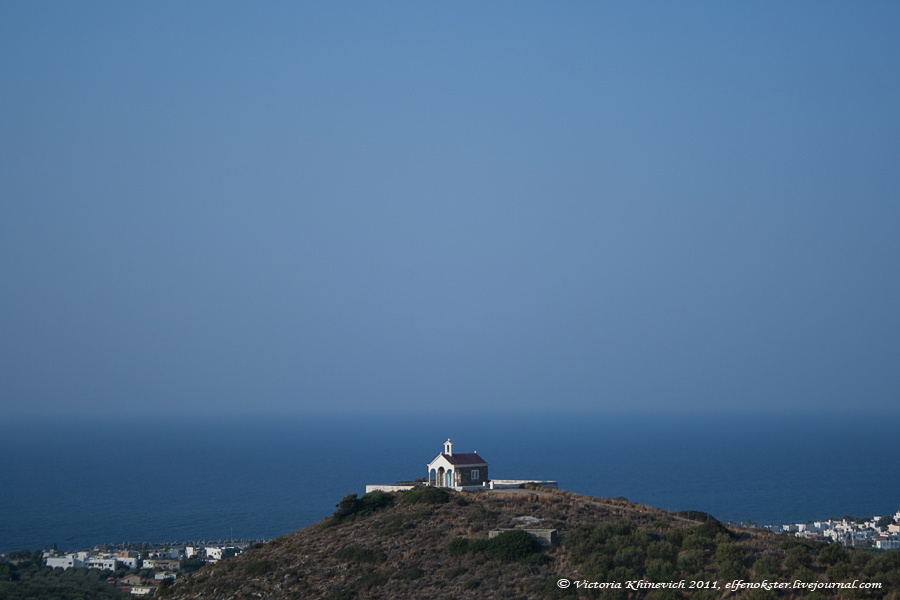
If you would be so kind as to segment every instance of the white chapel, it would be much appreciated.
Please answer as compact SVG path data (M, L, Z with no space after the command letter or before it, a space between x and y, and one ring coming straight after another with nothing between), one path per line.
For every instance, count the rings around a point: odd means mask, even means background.
M460 490L467 489L482 488L489 479L488 474L488 463L475 452L467 453L453 453L453 443L448 439L444 444L443 452L428 464L428 485Z

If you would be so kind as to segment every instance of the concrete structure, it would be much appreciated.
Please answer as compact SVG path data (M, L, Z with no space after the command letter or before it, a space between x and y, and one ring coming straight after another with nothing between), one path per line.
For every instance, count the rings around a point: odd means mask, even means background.
M46 558L46 566L53 568L63 568L64 570L70 568L81 568L85 566L83 561L77 558L74 552L63 556L50 557Z
M488 484L489 489L521 488L526 484L531 484L554 489L558 489L558 482L551 480L540 480L526 479L522 480L502 479L503 480L498 479L494 480L490 480Z
M488 463L475 452L469 453L454 453L450 439L444 443L444 451L428 464L428 485L459 490L483 488L488 480Z
M142 566L146 569L155 569L178 570L181 566L180 561L176 559L164 558L160 558L148 559L150 558L143 560Z
M557 542L558 537L558 533L556 529L543 529L521 528L515 529L494 529L489 532L488 537L491 539L504 532L518 530L524 531L533 537L543 546L547 547Z
M86 565L89 568L94 568L104 570L110 570L114 571L116 567L116 558L112 555L96 555L98 556L93 556L88 559Z
M127 551L116 552L116 561L121 564L133 569L137 569L140 563L140 559L136 552Z
M365 493L371 493L376 491L389 492L394 492L405 491L416 487L415 485L381 484L375 484L371 485L366 485L366 489Z
M168 571L164 571L160 572L154 574L154 579L157 580L172 579L172 580L176 579L177 573Z

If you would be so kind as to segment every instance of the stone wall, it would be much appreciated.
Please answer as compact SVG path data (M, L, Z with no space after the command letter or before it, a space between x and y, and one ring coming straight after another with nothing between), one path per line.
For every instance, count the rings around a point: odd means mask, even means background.
M456 467L456 480L457 486L482 486L485 482L489 480L487 466L481 466L477 467ZM472 471L478 471L478 477L473 479L472 475Z

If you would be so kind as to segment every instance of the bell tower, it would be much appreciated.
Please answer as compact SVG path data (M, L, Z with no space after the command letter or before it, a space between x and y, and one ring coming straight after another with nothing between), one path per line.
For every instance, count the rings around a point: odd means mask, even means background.
M449 455L447 456L452 456L452 443L449 438L448 439L444 444L444 454Z

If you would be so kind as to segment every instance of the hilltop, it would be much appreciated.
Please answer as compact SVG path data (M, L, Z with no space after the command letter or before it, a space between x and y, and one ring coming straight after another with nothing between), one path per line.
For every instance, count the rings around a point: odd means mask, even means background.
M354 598L511 598L524 599L579 597L630 598L897 598L900 587L900 552L876 554L805 541L761 530L727 527L707 514L695 512L672 513L619 498L595 498L558 490L530 489L469 492L450 492L436 488L418 488L404 492L346 496L334 516L301 530L255 546L240 555L203 568L159 590L159 596L172 599L289 598L333 599ZM724 586L734 580L789 583L873 582L882 589L822 590L810 593L808 588L773 590L746 588L734 592ZM674 582L685 581L685 589L579 589L574 582ZM525 532L513 531L488 539L491 529L523 529L556 530L556 542L546 548ZM557 585L562 577L572 582L565 590ZM692 582L703 582L698 589L688 589Z

